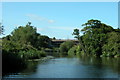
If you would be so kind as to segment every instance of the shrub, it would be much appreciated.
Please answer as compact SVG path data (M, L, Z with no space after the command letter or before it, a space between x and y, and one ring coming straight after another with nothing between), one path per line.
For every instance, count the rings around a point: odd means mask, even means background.
M73 46L73 47L69 49L68 54L70 56L75 56L76 54L76 50L77 46Z
M26 51L21 51L18 53L22 55L20 56L27 60L28 59L38 59L42 57L45 57L46 55L46 53L44 51L32 50L33 49Z
M65 41L67 42L63 42L60 46L60 52L62 53L66 52L65 53L69 52L67 51L74 46L74 42L72 41Z

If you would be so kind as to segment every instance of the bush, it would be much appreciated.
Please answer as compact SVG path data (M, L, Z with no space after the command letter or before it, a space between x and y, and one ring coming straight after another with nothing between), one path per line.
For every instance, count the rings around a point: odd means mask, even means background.
M74 42L72 41L65 41L67 42L63 42L60 46L60 52L63 53L67 53L69 49L73 47L74 46Z
M45 57L46 55L46 53L44 51L32 50L33 49L26 51L21 51L18 53L22 55L20 56L27 60L28 59L38 59L42 57Z
M68 54L70 56L75 56L76 54L76 50L77 46L73 46L73 47L69 49Z
M78 57L85 55L83 50L81 49L80 45L75 45L77 46L73 46L68 52L68 55L72 57L76 55Z
M39 53L41 57L46 57L46 55L45 51L37 51L38 55Z

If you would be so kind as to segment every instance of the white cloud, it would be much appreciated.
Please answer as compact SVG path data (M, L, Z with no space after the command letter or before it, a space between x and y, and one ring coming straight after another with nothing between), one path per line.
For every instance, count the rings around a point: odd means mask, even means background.
M39 16L40 15L30 14L25 15L30 19L38 21L43 21L49 23L54 23L55 21L54 20L43 17Z

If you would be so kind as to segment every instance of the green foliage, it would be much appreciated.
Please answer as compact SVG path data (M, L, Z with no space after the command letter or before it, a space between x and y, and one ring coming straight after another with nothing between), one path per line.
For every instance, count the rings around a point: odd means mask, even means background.
M36 48L40 50L42 48L47 48L51 47L51 41L49 37L44 35L41 35L36 32L36 29L33 25L32 27L30 22L27 22L29 23L25 26L20 26L13 31L12 34L13 35L9 35L3 38L5 41L3 42L8 43L10 44L12 45L13 44L16 43L19 45L22 45L20 46L22 49L35 48ZM11 48L6 48L9 49ZM11 44L11 42L13 43Z
M76 39L77 37L78 41L80 36L79 29L74 29L74 31L72 35L76 35L75 36Z
M100 22L102 21L96 20L90 19L92 20L88 20L87 23L86 23L81 26L86 26L81 30L83 33L83 34L81 37L79 34L79 30L75 29L73 33L75 33L73 34L77 36L74 36L80 40L80 45L82 50L78 52L81 53L81 51L85 51L83 52L86 53L89 55L93 55L98 56L102 55L103 56L112 56L119 55L120 49L120 35L119 37L120 33L120 30L118 29L114 29L110 26L103 23Z
M66 52L65 53L69 52L67 51L74 46L74 42L72 41L65 41L67 42L63 42L60 46L60 52L62 53Z
M49 37L47 36L43 36L37 33L36 32L36 28L32 28L34 27L29 25L31 25L30 21L25 27L20 26L19 28L15 29L12 33L12 35L9 35L3 38L3 45L2 49L10 53L14 53L18 54L23 58L27 60L28 59L33 59L37 58L44 57L46 56L45 52L41 50L41 51L37 50L42 48L43 47L45 47L43 48L48 47L49 43ZM5 54L4 52L3 54Z
M82 30L84 32L83 39L84 44L86 48L88 54L93 54L97 56L100 56L102 53L102 46L104 45L107 38L106 37L106 33L113 31L113 28L112 27L107 25L103 23L100 22L102 21L96 20L92 20L94 19L90 20L86 23L82 25L85 26Z
M53 36L53 40L56 40L55 36L54 38Z
M9 51L15 53L15 51L19 50L20 48L21 50L21 45L18 43L16 43L12 41L6 40L4 39L2 43L2 49L9 52Z
M120 54L120 33L118 32L112 32L106 35L108 36L107 43L102 47L103 55L101 56L110 56L110 57L118 55L116 56L119 56Z
M73 46L73 47L69 49L68 54L68 55L73 57L74 56L75 56L77 52L76 47L77 49L77 46Z
M68 54L68 56L75 57L73 56L77 56L77 57L85 55L83 50L82 49L80 45L74 45L73 47L69 49Z
M74 29L73 35L76 36L73 38L77 38L79 41L79 45L80 43L81 48L85 54L86 52L85 45L83 43L81 35L80 37L80 33L79 29Z
M27 44L34 45L36 38L36 28L35 28L29 24L28 24L24 27L25 26L20 26L13 31L12 34L11 40L15 42L20 42L22 44Z
M49 37L44 35L38 35L37 38L37 42L36 40L35 46L37 49L46 48L50 48L51 46L51 41Z
M19 68L17 67L24 66L22 63L23 63L29 59L38 59L42 57L45 57L46 55L46 54L42 48L46 48L50 46L51 44L50 45L50 40L48 36L44 36L39 34L36 32L36 28L30 25L32 24L29 22L28 23L26 26L20 26L13 31L11 35L6 35L8 36L1 38L3 39L2 43L2 47L3 53L2 51L3 56L2 54L4 64L3 67L4 67L4 71L7 70L9 71L9 69L14 69L15 66L17 70ZM8 66L11 65L10 68L6 69L7 67L5 66Z
M33 49L26 51L21 51L18 53L22 56L21 57L27 60L30 59L38 59L42 57L45 57L46 55L46 53L44 51L32 50Z
M78 46L77 44L76 49L76 54L77 56L84 55L84 52L79 44Z

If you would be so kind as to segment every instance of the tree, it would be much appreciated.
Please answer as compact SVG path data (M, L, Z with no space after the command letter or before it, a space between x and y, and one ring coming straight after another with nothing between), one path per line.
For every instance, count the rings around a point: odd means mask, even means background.
M74 31L72 35L75 35L74 39L75 38L77 38L79 41L80 36L79 29L74 29Z
M87 20L89 21L81 26L85 26L81 31L85 32L84 33L83 37L83 41L85 45L86 50L87 48L87 53L90 54L95 54L96 56L100 56L102 53L102 47L104 43L105 43L107 38L106 37L106 33L114 31L113 30L113 28L112 27L107 25L103 23L100 22L102 21L96 20L90 19L92 20Z
M74 36L80 40L80 43L81 47L84 51L84 53L91 54L95 54L93 55L100 56L102 53L102 47L106 42L107 38L106 34L111 32L115 30L110 26L103 23L100 22L102 21L96 20L90 19L92 20L89 20L81 26L85 26L84 27L81 31L83 32L83 34L81 37L78 32L80 31L76 29L75 29L73 33L73 34L78 36Z
M53 36L53 40L56 40L55 36L54 38Z
M79 29L74 29L74 31L72 35L75 35L75 37L73 37L78 39L82 49L84 52L85 54L86 52L85 45L83 43L82 39L80 35Z
M32 24L29 22L28 23L24 28L24 26L20 26L13 31L12 34L12 40L16 42L20 42L18 43L25 45L23 44L28 45L26 44L34 45L36 38L36 33L37 35L36 28L30 25Z
M47 56L46 55L46 53L42 50L37 50L43 48L43 47L45 48L50 46L50 41L49 37L44 35L40 35L40 34L36 32L36 28L33 26L31 26L31 22L27 22L29 23L24 26L20 26L14 30L11 34L12 35L6 35L8 36L1 38L3 39L2 44L2 48L3 54L2 52L3 61L4 65L3 63L4 70L2 71L6 71L6 72L10 70L18 69L19 67L23 66L25 65L23 65L26 60L31 59L37 59L43 57ZM9 68L5 67L9 65L10 66Z
M44 35L38 35L37 38L36 42L35 47L39 49L44 48L50 48L51 46L51 41L49 37Z

